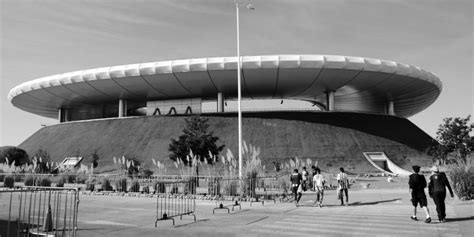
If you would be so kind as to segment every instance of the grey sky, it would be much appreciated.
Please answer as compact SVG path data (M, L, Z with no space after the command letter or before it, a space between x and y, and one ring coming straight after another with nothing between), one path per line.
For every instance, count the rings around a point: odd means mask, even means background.
M49 0L0 0L0 44L1 66L0 70L1 90L0 145L17 145L41 127L40 123L53 124L57 121L30 114L13 107L6 98L10 89L23 82L54 74L99 67L175 59L226 56L235 56L235 9L232 0L199 1L181 0L166 1L112 0L107 1ZM437 74L443 83L443 91L437 101L426 110L409 119L433 137L443 117L472 115L473 107L473 4L471 0L434 1L355 0L343 1L289 0L285 1L253 0L256 10L252 11L241 8L241 55L293 54L330 54L385 59L417 66Z

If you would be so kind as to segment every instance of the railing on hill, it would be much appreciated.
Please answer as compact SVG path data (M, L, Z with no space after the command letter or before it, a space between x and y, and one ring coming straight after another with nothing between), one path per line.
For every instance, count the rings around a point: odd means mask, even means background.
M18 189L8 189L0 190L0 236L72 236L76 236L79 198L77 189L63 188L39 187L22 187Z

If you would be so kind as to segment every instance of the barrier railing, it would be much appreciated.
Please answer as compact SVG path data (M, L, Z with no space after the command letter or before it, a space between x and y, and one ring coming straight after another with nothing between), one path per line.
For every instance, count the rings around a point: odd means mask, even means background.
M0 236L39 236L43 235L48 236L76 236L79 195L77 189L63 188L39 187L22 187L18 189L10 189L0 190Z
M240 195L238 191L240 186L240 180L237 178L210 177L207 178L208 188L208 194L215 199L216 207L212 210L214 215L216 210L223 209L227 210L230 214L230 206L234 212L234 207L238 206L241 211L241 206L240 201L238 197Z
M175 224L174 218L179 216L182 221L182 215L190 215L194 216L194 221L196 221L195 210L196 207L194 194L196 193L196 181L192 179L185 181L177 181L161 182L157 183L155 188L155 192L157 196L157 203L156 210L157 214L155 223L155 227L157 227L157 222L163 220L172 220L174 226Z

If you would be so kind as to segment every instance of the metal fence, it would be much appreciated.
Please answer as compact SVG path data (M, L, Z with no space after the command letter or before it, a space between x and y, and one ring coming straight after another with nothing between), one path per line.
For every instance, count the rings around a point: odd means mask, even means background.
M16 189L10 189L0 190L0 236L39 236L43 235L48 236L76 236L79 195L77 189L65 188L37 187L23 187Z
M210 177L206 178L208 189L208 195L212 198L210 199L215 199L215 207L213 210L213 215L216 210L223 209L227 210L229 214L231 207L234 212L234 207L239 206L239 209L241 209L240 199L238 198L240 194L239 193L239 189L241 184L238 178L211 177Z
M156 212L157 214L155 223L155 227L157 227L157 222L163 220L172 220L174 226L175 222L174 218L179 216L181 220L183 215L191 215L194 217L194 221L196 221L195 211L196 207L195 198L194 194L196 193L196 180L191 179L184 181L176 181L160 182L154 187L157 198Z

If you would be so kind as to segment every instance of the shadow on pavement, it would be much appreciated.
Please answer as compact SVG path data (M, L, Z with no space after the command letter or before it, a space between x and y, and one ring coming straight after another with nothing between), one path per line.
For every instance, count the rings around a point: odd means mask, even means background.
M211 220L209 219L201 219L203 220L198 220L195 222L188 223L186 224L176 225L175 228L186 226L194 224L201 222L205 222Z
M474 220L474 216L469 216L471 217L466 217L450 218L446 218L446 222L450 222L465 221Z
M358 202L350 203L349 206L354 206L371 205L376 205L376 204L392 202L396 201L401 200L401 198L397 198L395 199L385 200L370 202Z
M8 220L0 220L0 236L16 236L18 231L18 222L14 221L8 222Z
M240 210L233 212L229 214L225 213L228 215L233 215L238 214L244 212L250 211L250 209L243 209L245 210Z

